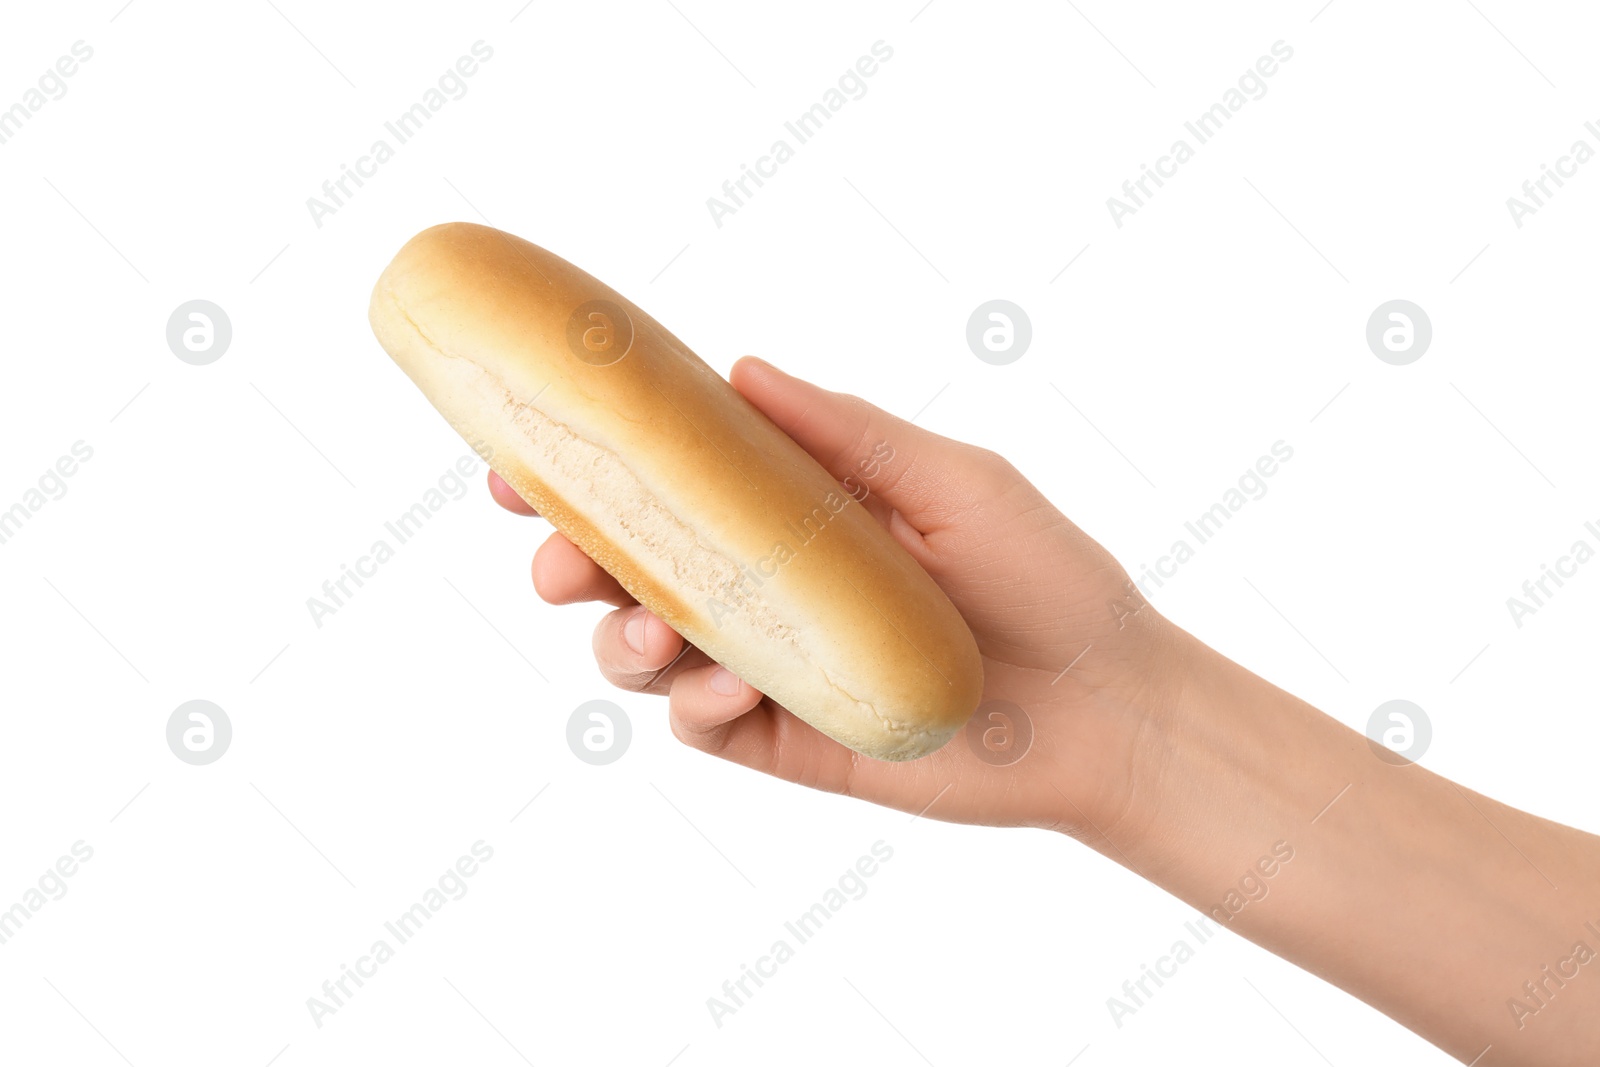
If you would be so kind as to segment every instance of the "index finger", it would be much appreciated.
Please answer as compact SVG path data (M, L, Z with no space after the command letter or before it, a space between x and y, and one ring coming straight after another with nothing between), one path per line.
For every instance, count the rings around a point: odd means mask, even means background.
M488 473L488 487L493 499L505 509L519 515L530 516L537 516L538 512L518 495L492 468Z

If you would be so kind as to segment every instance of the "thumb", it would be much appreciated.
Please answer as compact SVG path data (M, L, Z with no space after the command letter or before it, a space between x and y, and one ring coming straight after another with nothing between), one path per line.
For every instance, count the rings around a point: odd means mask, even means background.
M745 356L735 363L729 376L734 387L841 482L850 479L865 486L924 534L953 526L1021 478L1007 462L993 452L935 434L888 413L855 396L827 390L783 372L757 357Z

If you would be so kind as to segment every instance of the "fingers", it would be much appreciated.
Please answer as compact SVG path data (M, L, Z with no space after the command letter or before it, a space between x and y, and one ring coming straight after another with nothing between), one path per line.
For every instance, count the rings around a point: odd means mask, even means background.
M732 722L753 709L762 699L762 694L727 669L714 663L678 671L670 686L670 713L674 734L694 747L714 751L720 747L720 736L726 733Z
M613 685L634 692L661 694L668 692L675 678L685 671L702 666L710 661L701 651L685 643L682 637L662 620L640 605L609 612L597 625L593 638L594 654L603 676Z
M690 747L758 771L829 792L848 792L859 765L853 753L763 696L759 691L691 646L690 654L668 667L647 691L668 693L670 726L675 736Z
M754 357L744 357L734 365L730 378L737 389L860 498L859 485L881 498L918 530L927 533L951 525L984 502L1001 494L1021 479L1015 470L991 452L929 432L851 395L832 392L789 375Z
M490 470L487 475L488 485L492 498L505 509L519 515L536 516L538 512L528 504L494 471Z
M558 605L592 601L602 601L620 607L636 602L619 583L563 535L556 532L536 552L532 565L532 577L536 592L548 603ZM491 469L487 477L489 490L494 500L508 511L525 516L535 516L539 513L523 500L509 484Z
M863 770L874 761L859 761L849 749L822 734L715 663L677 672L670 687L670 725L675 736L691 747L748 768L809 787L837 793L851 793Z
M533 584L538 595L549 604L558 605L592 601L601 601L620 607L635 603L634 598L623 589L619 582L562 534L554 532L536 552L532 564Z

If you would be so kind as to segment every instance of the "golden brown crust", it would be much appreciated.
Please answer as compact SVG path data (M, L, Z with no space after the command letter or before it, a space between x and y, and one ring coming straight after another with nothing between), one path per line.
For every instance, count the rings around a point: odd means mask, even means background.
M981 665L972 636L944 593L875 520L823 468L660 324L613 290L550 252L489 227L458 223L427 229L403 247L374 289L371 317L378 339L464 437L492 448L491 465L544 516L685 637L802 718L854 749L882 758L912 758L937 748L969 718L981 694Z

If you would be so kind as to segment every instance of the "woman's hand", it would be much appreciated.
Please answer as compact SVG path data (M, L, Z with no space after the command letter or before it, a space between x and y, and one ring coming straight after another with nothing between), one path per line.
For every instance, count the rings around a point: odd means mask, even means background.
M550 538L534 557L534 586L551 603L601 599L618 606L595 631L595 653L606 678L625 689L668 694L674 734L697 748L788 780L951 821L1047 827L1072 834L1199 909L1198 923L1226 927L1340 986L1477 1067L1600 1063L1600 978L1572 961L1594 957L1588 937L1600 935L1600 838L1519 811L1375 749L1367 739L1200 643L1148 607L1117 564L998 455L931 434L851 396L831 393L747 358L733 368L733 385L840 479L860 476L864 457L892 454L869 479L865 505L943 588L972 628L985 664L985 703L964 735L920 761L886 763L860 757L812 729L689 647L560 534ZM995 751L981 743L985 730L1006 729L995 709L1010 710L1013 746ZM532 513L504 484L491 476L494 496L510 510Z
M988 451L932 434L852 396L829 392L747 356L733 367L733 386L841 481L849 477L869 491L861 502L935 579L970 625L984 660L984 703L971 727L932 756L903 764L863 758L818 732L719 666L631 598L618 583L558 532L534 555L533 580L540 597L555 605L600 599L617 607L595 629L594 652L604 677L623 689L668 695L672 732L692 747L790 781L949 821L1050 827L1093 839L1129 820L1140 729L1168 703L1177 633L1144 600L1115 559L1055 509L1008 461ZM520 515L535 512L492 472L489 486L497 502Z

